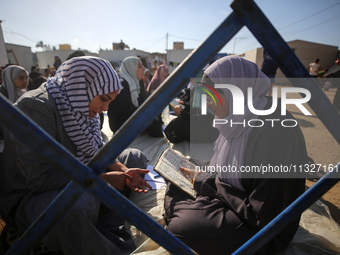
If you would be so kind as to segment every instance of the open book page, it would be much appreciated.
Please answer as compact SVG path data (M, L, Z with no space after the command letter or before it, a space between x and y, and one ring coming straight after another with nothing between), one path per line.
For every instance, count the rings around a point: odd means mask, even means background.
M152 188L152 190L165 189L166 189L167 185L165 182L164 178L161 177L158 173L153 170L153 166L149 165L148 164L147 168L149 171L149 173L144 176L144 180L148 182L148 183Z
M184 173L178 168L183 167L188 168L194 170L196 166L187 159L177 154L174 150L169 147L168 149L163 152L154 166L154 170L166 179L174 184L190 195L195 198L196 197L196 193L194 189L193 184L189 178L187 174Z

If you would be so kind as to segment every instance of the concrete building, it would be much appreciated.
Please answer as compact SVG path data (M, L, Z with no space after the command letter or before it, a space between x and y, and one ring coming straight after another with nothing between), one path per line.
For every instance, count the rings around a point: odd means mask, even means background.
M109 61L113 64L116 69L120 67L121 64L124 59L130 56L141 57L143 64L147 67L151 66L150 65L150 61L154 60L153 59L152 54L147 52L135 49L131 49L133 50L100 50L98 55L99 57Z
M167 62L169 66L169 73L171 73L186 57L191 53L193 49L174 49L172 50L167 50Z
M184 42L173 42L173 49L176 50L183 50L184 48Z
M164 61L164 54L150 53L143 51L134 49L132 50L100 50L98 54L83 50L86 56L93 56L102 58L109 61L113 64L115 68L119 68L121 63L126 57L133 56L140 57L146 66L150 67L150 63L155 59L162 61ZM46 67L48 66L53 67L54 60L54 56L58 55L62 62L66 61L68 56L76 50L56 50L54 51L42 51L36 53L38 65L41 67Z
M72 50L71 47L71 45L69 44L59 44L59 50Z
M36 52L37 60L39 66L43 68L47 67L48 65L51 67L53 67L54 59L55 56L59 56L62 62L66 61L67 57L76 50L55 50L53 51L46 51ZM85 55L88 56L97 56L98 58L98 54L86 51L84 51Z
M8 62L6 49L5 44L4 38L2 30L2 22L0 19L0 66L5 66Z
M7 53L7 63L19 65L26 69L29 73L31 68L33 64L33 57L31 49L31 47L24 46L6 43L5 42L5 46Z
M291 48L305 67L312 62L314 62L315 58L319 58L322 69L326 69L329 65L333 65L338 55L338 50L339 52L338 46L334 46L316 43L300 40L294 40L287 43ZM241 55L246 59L251 61L255 63L260 67L261 67L263 60L263 48L258 48L248 51ZM277 72L276 78L285 78L285 75L279 69ZM281 79L282 82L285 83L285 79ZM281 81L277 79L279 85Z

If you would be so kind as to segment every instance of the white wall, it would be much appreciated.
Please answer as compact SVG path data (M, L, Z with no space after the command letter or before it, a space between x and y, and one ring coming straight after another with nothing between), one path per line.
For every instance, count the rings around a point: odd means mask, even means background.
M8 62L6 50L3 34L2 30L1 21L0 22L0 66L3 66L7 64Z
M57 50L53 51L48 51L36 52L39 66L44 68L48 66L53 67L54 59L56 55L60 58L62 62L66 61L67 57L75 50Z
M137 50L100 50L98 56L109 61L116 62L121 62L126 58L130 56L139 56L143 58L150 58L151 56L151 54L143 51Z
M21 66L27 70L29 73L31 68L33 64L33 58L32 54L31 47L24 46L12 44L5 43L6 48L7 52L7 57L9 61L9 63L13 64L17 64Z
M70 54L74 52L76 50L56 50L54 51L48 51L36 52L37 57L38 61L38 65L43 68L48 66L49 65L52 69L54 61L54 57L57 55L61 60L62 62L66 61L66 60ZM88 51L84 51L85 55L88 56L97 56L98 58L98 54L89 52Z
M255 49L245 52L245 56L244 57L245 59L255 63L257 63L258 52L258 48L256 49ZM261 56L262 58L262 55ZM261 62L262 64L262 61Z
M171 61L172 62L178 64L182 62L193 50L194 49L185 49L181 50L167 50L167 64L169 65ZM169 74L170 73L177 67L175 66L169 66Z

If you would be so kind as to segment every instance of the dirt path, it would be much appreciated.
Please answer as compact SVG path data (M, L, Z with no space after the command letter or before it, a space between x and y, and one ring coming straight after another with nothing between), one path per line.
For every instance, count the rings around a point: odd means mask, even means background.
M314 115L310 116L304 116L296 106L287 106L288 110L292 112L294 116L297 120L304 134L306 142L308 154L313 159L316 164L328 165L332 164L333 165L340 161L340 146L327 129L307 104L306 108ZM335 186L326 193L320 200L326 204L330 209L331 215L340 226L340 181ZM332 88L328 91L323 91L332 103L335 94L336 88ZM316 183L306 179L306 187L310 187ZM297 93L296 97L301 97Z

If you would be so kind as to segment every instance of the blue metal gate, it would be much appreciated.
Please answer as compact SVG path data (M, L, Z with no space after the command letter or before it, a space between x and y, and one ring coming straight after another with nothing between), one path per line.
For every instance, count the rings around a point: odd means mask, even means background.
M0 96L0 119L5 120L0 125L13 132L18 139L49 159L54 164L64 171L72 180L63 191L10 249L6 254L23 254L31 250L63 215L83 192L89 192L97 197L103 203L173 254L194 254L192 250L167 231L114 189L105 183L98 175L144 130L159 113L159 109L163 109L189 81L190 77L199 72L207 62L213 58L239 31L244 25L248 28L275 61L286 76L292 78L309 77L308 72L253 0L236 0L231 5L233 11L207 39L191 53L163 83L161 87L134 113L103 149L86 165L82 164L32 121L14 107L4 97ZM238 250L234 254L252 254L280 231L282 227L287 225L338 182L340 174L336 171L328 173L279 215ZM312 96L309 105L340 144L340 115L324 94L314 79L305 79L304 83L298 85L309 90ZM292 84L297 86L292 79Z

